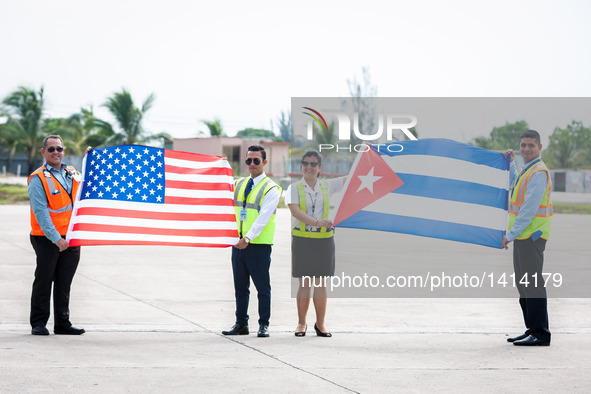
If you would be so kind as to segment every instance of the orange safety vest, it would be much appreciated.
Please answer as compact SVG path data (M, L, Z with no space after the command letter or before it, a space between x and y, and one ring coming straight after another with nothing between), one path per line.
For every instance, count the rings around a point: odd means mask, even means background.
M66 235L72 213L74 200L76 197L79 183L73 176L72 183L72 193L70 195L55 177L47 170L44 165L33 172L28 179L28 184L33 176L39 176L44 188L48 203L48 207L51 219L56 229L62 236ZM45 235L36 219L35 214L31 208L30 213L31 221L32 235L41 236ZM79 174L75 168L70 165L65 168L78 178Z

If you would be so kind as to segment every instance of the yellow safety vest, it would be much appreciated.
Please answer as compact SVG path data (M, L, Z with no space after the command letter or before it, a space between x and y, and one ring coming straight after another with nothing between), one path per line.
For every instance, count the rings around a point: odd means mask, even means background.
M519 213L520 209L524 202L524 198L527 185L533 174L539 171L543 171L546 175L548 180L548 185L545 191L543 198L537 211L531 222L517 238L520 240L529 238L535 232L539 230L542 231L541 238L546 240L549 238L553 212L553 208L550 196L551 187L551 180L549 171L544 163L541 161L532 166L522 175L513 189L509 206L509 231L512 228Z
M234 196L235 214L239 232L241 237L247 234L257 218L265 197L268 191L276 186L281 194L281 188L268 177L266 177L253 187L245 201L244 196L248 178L244 178L238 179L235 185ZM249 241L253 244L273 244L275 225L276 207L273 215L261 233L254 239ZM246 218L242 222L240 219L240 213L242 209L246 209Z
M331 228L330 232L327 228L321 227L315 231L310 228L306 230L306 225L304 222L300 222L300 226L292 229L292 235L307 238L330 238L334 236L334 230ZM328 189L324 181L318 181L321 187L323 198L323 213L322 218L323 220L328 219L329 213L329 198ZM299 200L299 205L301 210L306 214L306 201L303 182L299 181L297 185Z
M44 188L48 203L48 208L51 219L56 229L62 236L66 235L72 213L73 204L77 194L79 183L76 179L72 179L72 190L70 195L64 188L50 173L44 165L35 170L28 178L28 184L33 176L39 176ZM32 229L31 234L37 236L41 236L45 235L36 219L35 215L32 209L30 211L30 220ZM67 166L66 169L75 175L79 175L77 171L73 166Z

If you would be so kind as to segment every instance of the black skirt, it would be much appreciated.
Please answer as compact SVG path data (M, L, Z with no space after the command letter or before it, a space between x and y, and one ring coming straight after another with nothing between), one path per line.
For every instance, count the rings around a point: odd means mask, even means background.
M320 239L316 238L308 238L292 236L292 277L297 278L304 276L316 277L327 276L334 276L335 268L335 246L334 237Z

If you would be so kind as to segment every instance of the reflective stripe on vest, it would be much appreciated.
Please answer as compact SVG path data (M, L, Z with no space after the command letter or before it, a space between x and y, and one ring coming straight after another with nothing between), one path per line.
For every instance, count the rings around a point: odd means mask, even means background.
M550 193L552 188L550 175L548 170L544 163L541 161L529 167L521 177L513 188L509 205L509 231L513 227L524 201L525 192L528 182L535 173L541 171L545 173L547 177L548 184L539 207L531 222L516 239L528 239L534 232L538 231L542 232L541 238L545 239L549 238L553 212L553 208Z
M234 197L234 206L242 208L243 207L252 209L256 209L258 213L261 208L264 195L267 191L263 188L260 189L256 196L255 202L246 202L245 206L243 201L239 201L238 196L241 188L246 178L241 178L237 183L235 188ZM254 188L249 194L248 200L250 200L250 197L253 192ZM270 180L270 178L264 178L259 184L267 179ZM276 207L273 214L276 214ZM244 194L243 190L242 197Z
M245 200L244 195L246 187L246 181L249 178L242 178L237 181L235 187L234 202L236 219L240 236L242 237L247 234L257 218L264 200L265 196L272 188L277 187L281 194L281 188L269 178L266 177L253 188ZM261 233L256 238L251 240L250 243L257 244L272 244L275 230L275 223L276 207L269 221ZM240 212L243 208L246 209L246 220L240 222Z
M50 172L43 167L40 167L31 174L28 179L28 184L33 176L39 176L45 192L48 203L48 210L53 224L61 236L66 235L72 212L73 204L79 185L77 180L72 178L72 192L70 197L67 191L56 178L52 176ZM38 222L32 209L30 210L31 232L32 235L41 236L45 235ZM78 174L74 167L69 166L65 167L71 172Z
M331 228L330 232L327 228L322 227L317 231L315 231L310 228L306 230L306 225L304 222L300 222L299 230L297 227L292 229L292 235L307 238L330 238L334 236L334 230ZM321 187L323 199L323 212L322 219L328 219L329 213L329 198L328 189L325 182L319 181ZM303 182L299 181L297 185L299 200L299 205L301 210L306 214L306 201Z
M540 206L536 212L535 216L538 217L543 217L552 216L553 214L553 207L551 206L543 206L545 207ZM521 206L516 205L511 203L509 208L509 212L518 215L520 210Z

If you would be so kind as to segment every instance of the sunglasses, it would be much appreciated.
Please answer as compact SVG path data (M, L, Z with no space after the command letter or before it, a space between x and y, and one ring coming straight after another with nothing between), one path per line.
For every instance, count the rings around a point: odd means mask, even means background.
M58 146L56 147L52 146L46 149L50 153L52 153L57 150L57 152L62 152L64 151L64 147Z
M321 163L317 162L310 162L303 160L301 162L302 166L307 167L309 165L315 168Z
M254 158L254 159L249 158L245 160L245 162L248 166L249 165L254 162L255 165L259 165L261 162L262 161L258 158Z

